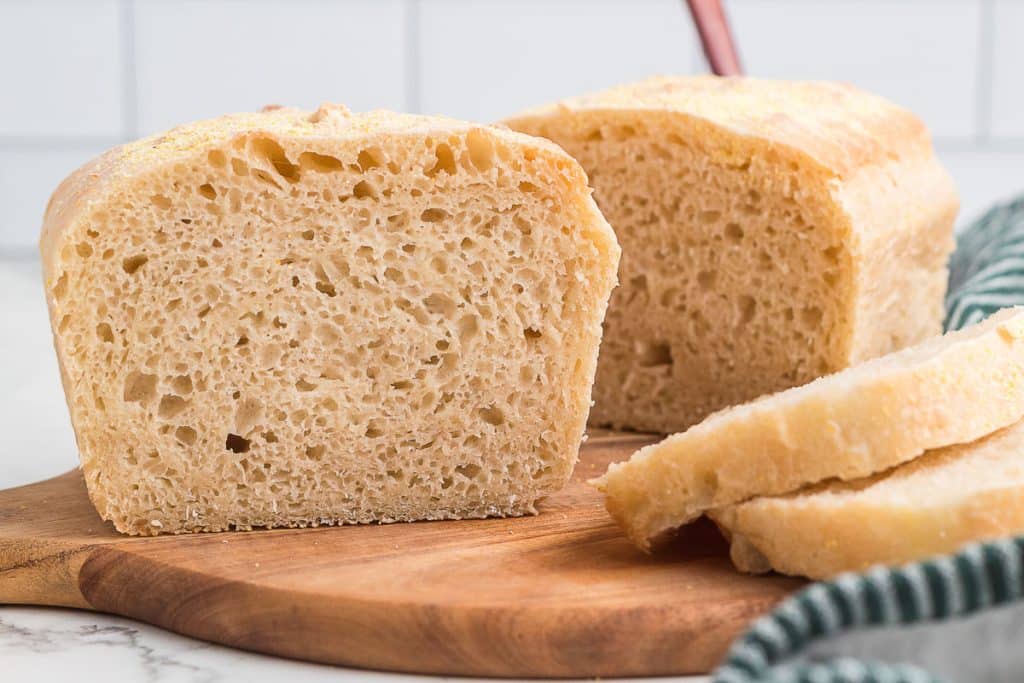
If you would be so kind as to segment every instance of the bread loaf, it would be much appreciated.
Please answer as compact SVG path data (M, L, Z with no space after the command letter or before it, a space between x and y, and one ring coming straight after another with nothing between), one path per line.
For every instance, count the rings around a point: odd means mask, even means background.
M132 534L523 514L532 512L536 499L561 487L572 471L587 414L603 316L620 254L613 233L597 210L579 164L547 140L446 119L386 113L351 114L341 106L325 106L313 114L290 109L230 116L187 126L113 150L80 169L60 186L47 208L41 244L46 290L56 346L89 494L102 516Z
M1003 310L983 322L780 393L716 413L698 425L638 451L628 461L613 465L596 484L607 493L606 507L636 543L646 549L658 535L685 524L710 509L738 503L756 496L784 494L833 477L846 480L864 477L915 458L927 450L974 441L1024 417L1024 307Z
M711 513L713 518L731 539L731 555L737 567L747 572L775 571L821 579L849 570L863 570L875 564L900 564L954 551L971 542L1024 533L1024 420L975 442L935 450L881 475L851 482L833 482L780 498L759 498Z
M704 77L656 78L527 112L506 121L513 128L552 139L580 161L589 175L597 202L622 243L621 285L612 296L598 368L590 424L663 432L681 431L715 410L796 385L941 333L947 262L958 203L950 178L937 162L925 126L907 111L847 85Z

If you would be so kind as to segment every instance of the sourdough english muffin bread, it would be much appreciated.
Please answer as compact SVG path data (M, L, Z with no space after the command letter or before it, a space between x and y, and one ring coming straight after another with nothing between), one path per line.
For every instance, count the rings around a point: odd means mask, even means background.
M861 571L877 564L899 564L956 551L968 543L1024 533L1024 420L972 443L934 450L909 463L870 478L848 482L830 482L805 491L778 498L757 498L710 514L731 540L731 556L737 567L746 572L778 571L822 580L844 571Z
M818 82L778 82L739 78L654 78L523 113L506 121L511 128L552 139L577 158L587 171L598 204L616 232L623 249L619 286L610 303L596 379L591 424L662 432L681 431L715 410L811 380L940 333L953 224L959 203L949 177L936 160L926 127L906 110L846 85Z
M638 451L626 462L613 464L596 483L606 494L606 507L634 542L648 549L653 539L692 520L709 510L742 502L754 497L790 493L805 485L835 478L846 480L864 477L918 457L927 450L974 441L1024 418L1024 307L1002 310L985 321L788 390L718 412L692 428Z
M185 126L110 151L74 173L58 188L47 209L40 247L54 338L88 491L101 516L131 534L526 514L538 498L563 486L573 468L587 415L603 317L620 255L614 235L596 207L579 164L550 142L507 131L440 118L378 112L355 114L327 104L314 113L288 109L229 116Z

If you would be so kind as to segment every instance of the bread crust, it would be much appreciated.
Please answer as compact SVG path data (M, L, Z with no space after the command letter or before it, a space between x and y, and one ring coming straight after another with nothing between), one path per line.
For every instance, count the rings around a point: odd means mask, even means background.
M798 152L813 160L823 173L841 180L848 180L865 167L888 164L899 156L931 155L930 137L924 124L909 112L883 99L844 83L824 82L773 81L738 77L684 77L659 76L528 110L505 120L512 128L520 129L530 121L568 116L582 112L621 111L663 112L702 120L739 136L753 138Z
M629 461L613 465L595 484L606 493L606 508L636 544L647 550L655 536L691 521L708 510L736 504L756 496L784 494L829 478L848 480L867 476L916 458L926 450L973 441L1018 421L1024 413L1024 307L1003 310L980 324L874 360L805 385L717 413L691 429L636 452Z
M986 463L982 460L973 476L958 480L958 489L939 488L918 496L909 488L898 495L899 483L920 475L956 475L970 461L983 458L1017 459L1024 448L1024 421L975 442L936 450L885 474L849 483L834 482L783 497L757 499L713 511L709 514L731 541L731 558L738 569L755 574L773 569L782 573L824 580L845 571L863 571L876 564L896 565L956 551L968 543L1022 533L1024 529L1024 498L1020 476L999 481L986 478ZM894 494L886 498L874 494L886 482Z

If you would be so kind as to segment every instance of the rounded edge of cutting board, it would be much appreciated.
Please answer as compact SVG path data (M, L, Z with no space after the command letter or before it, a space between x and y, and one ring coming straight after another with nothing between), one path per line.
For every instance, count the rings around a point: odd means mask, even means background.
M77 606L129 617L197 638L252 651L324 663L412 673L508 677L599 677L701 673L711 669L740 630L804 583L781 576L751 577L734 572L728 561L726 545L710 523L699 523L656 555L645 555L628 543L604 512L599 494L583 482L654 438L637 435L606 435L588 440L571 484L543 503L536 517L135 538L119 536L90 509L81 477L66 476L17 490L23 513L26 500L43 499L61 511L54 519L38 508L11 525L10 492L0 492L0 589L10 566L13 527L17 526L23 548L32 548L37 582L27 602L69 604L46 596L46 590L82 598ZM49 558L74 557L48 576ZM46 523L33 537L32 525Z

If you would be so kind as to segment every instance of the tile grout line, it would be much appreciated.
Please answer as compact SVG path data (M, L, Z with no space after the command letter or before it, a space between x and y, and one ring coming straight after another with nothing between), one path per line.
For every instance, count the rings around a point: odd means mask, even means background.
M404 85L405 93L405 107L408 112L415 113L420 113L421 101L421 71L420 64L422 51L421 50L420 31L421 9L420 0L405 0L405 19L404 23L405 63Z
M978 54L976 75L977 79L975 97L975 141L980 147L991 141L993 85L994 53L995 47L994 0L980 0L979 11Z
M134 0L120 0L119 7L119 27L121 55L121 79L122 141L135 140L138 136L138 96L136 62L136 48L135 33L136 29Z

